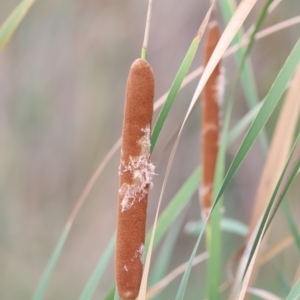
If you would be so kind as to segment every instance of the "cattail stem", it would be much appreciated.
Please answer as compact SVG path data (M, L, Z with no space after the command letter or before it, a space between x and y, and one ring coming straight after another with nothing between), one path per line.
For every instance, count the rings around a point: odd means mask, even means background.
M201 133L202 137L202 145L201 158L203 169L202 184L200 192L200 201L202 214L202 218L206 219L211 208L212 202L213 185L218 151L219 146L218 146L220 134L220 107L222 95L223 83L221 71L221 64L219 63L214 70L206 84L203 91L202 110L202 129ZM206 66L220 38L220 33L217 22L213 17L209 23L204 52L204 64Z
M150 28L151 17L152 7L152 1L154 0L149 0L148 4L148 8L146 22L144 37L143 46L142 45L141 57L142 59L146 59L147 55L147 49L149 36Z
M146 215L148 195L148 191L152 184L152 178L154 174L154 167L150 161L150 142L151 126L153 111L154 87L154 77L153 72L149 64L144 59L137 59L132 65L128 76L122 138L121 162L119 170L120 182L118 205L118 215L116 245L116 280L119 296L125 300L134 299L138 296L143 270L143 259L146 223Z
M202 162L202 182L200 198L202 218L206 220L212 206L212 200L214 196L214 183L218 184L221 174L219 173L215 175L219 149L221 114L221 101L223 94L224 83L222 71L220 62L218 63L207 82L203 90L202 111L202 154L201 158ZM209 253L209 258L207 268L207 299L220 299L219 293L221 257L220 252L221 242L220 219L220 208L221 202L219 202L215 208L210 221L206 229L206 235L207 249ZM217 22L215 18L215 14L212 14L207 33L204 52L204 64L207 65L220 39L220 33Z

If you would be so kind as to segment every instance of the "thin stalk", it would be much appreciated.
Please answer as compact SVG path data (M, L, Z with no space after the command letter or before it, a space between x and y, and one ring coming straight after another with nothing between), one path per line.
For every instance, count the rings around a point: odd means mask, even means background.
M224 87L224 79L220 61L216 66L206 84L203 90L202 111L202 125L201 132L202 138L201 149L201 159L203 167L202 172L203 181L200 190L200 200L202 219L205 220L210 212L212 205L213 191L219 147L221 125L221 110ZM209 252L208 269L208 298L213 300L219 298L220 263L221 263L220 252L221 235L220 222L220 205L219 203L212 215L212 219L208 223L206 229L206 237L207 251ZM208 29L204 54L204 65L207 65L215 48L219 41L221 34L216 20L212 16Z
M152 8L152 4L153 0L149 0L148 4L148 8L146 22L144 38L141 54L141 58L144 59L148 58L147 57L147 49L149 37L150 28L151 16Z

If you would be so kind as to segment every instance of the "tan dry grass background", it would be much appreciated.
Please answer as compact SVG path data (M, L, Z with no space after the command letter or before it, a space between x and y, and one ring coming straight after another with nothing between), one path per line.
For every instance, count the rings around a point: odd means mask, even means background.
M110 148L120 136L126 79L131 62L140 55L145 23L147 4L140 1L78 1L38 0L9 44L0 55L0 272L0 296L4 299L29 299L33 292L71 211L90 176ZM52 280L45 299L76 299L114 231L115 225L118 183L118 156L116 156L98 181L77 219ZM154 1L148 51L148 58L156 75L156 99L169 88L186 51L205 14L209 0L201 6L197 0L179 1ZM299 34L299 25L256 43L252 54L256 79L259 84L259 93L262 99ZM227 215L247 222L264 159L260 147L256 145L238 173L225 199ZM199 125L198 114L193 114L183 133L163 202L164 206L184 180L199 162ZM179 94L153 156L155 160L166 139L184 115L195 88L195 82ZM266 22L264 26L273 24L293 16L300 11L300 2L285 0ZM165 154L156 170L155 187L151 192L149 212L151 225L167 158ZM195 241L182 233L179 238L179 246L174 252L173 268L185 260ZM247 111L244 98L240 91L232 120L233 124ZM0 1L0 21L2 22L19 1ZM285 235L284 220L280 215L274 225L278 236L271 236L271 243L278 241ZM98 289L97 297L104 294L113 277L113 264ZM294 272L295 267L288 256L296 250L291 248L278 259ZM195 195L186 219L199 217L197 196ZM227 61L226 70L228 85L235 69L233 61ZM257 7L245 23L249 26L257 13ZM195 68L202 62L200 53L191 68ZM232 247L239 245L240 240L230 237ZM273 130L274 118L268 125L268 134ZM232 251L230 247L224 250L225 260ZM230 156L234 155L238 142L230 150ZM198 278L192 274L191 283L197 284ZM275 270L263 270L263 276ZM270 286L275 276L269 276Z

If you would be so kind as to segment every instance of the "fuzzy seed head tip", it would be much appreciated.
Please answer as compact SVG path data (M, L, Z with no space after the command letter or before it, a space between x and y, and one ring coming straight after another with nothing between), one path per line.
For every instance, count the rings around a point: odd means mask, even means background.
M152 72L152 69L150 65L145 59L139 58L135 60L132 64L131 69L140 69L147 68L151 69Z

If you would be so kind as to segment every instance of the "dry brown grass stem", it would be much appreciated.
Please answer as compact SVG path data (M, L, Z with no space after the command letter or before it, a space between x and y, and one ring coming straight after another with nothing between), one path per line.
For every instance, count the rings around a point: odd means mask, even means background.
M173 270L156 284L148 289L146 297L151 298L158 294L160 292L166 287L177 277L184 272L189 262L187 261L179 266ZM205 252L201 254L196 256L195 257L193 261L192 266L195 266L204 261L208 258L209 254Z
M269 152L261 178L255 201L249 228L249 234L252 233L258 221L266 207L283 169L292 145L295 129L297 125L300 108L300 65L296 72L279 117L273 137Z
M247 293L250 294L257 296L262 299L267 300L283 300L283 299L272 293L268 291L256 288L247 287Z
M259 40L264 38L277 32L290 27L296 25L300 23L300 16L296 16L296 17L291 18L266 28L258 32L255 36L255 40ZM233 54L234 53L239 49L248 44L249 40L249 36L250 32L246 34L245 34L242 39L240 43L233 46L228 49L223 57L226 57Z
M148 42L149 38L150 26L151 18L152 8L152 4L153 0L149 0L148 4L148 8L146 22L144 37L143 45L143 49L147 51Z
M147 299L149 299L155 296L168 286L172 281L180 275L183 274L188 264L188 260L173 270L169 273L156 284L149 288L146 295ZM251 288L248 288L247 292L253 294L264 296L267 300L269 295L271 297L275 295L269 293L269 292L263 290ZM197 255L194 259L192 265L193 267L199 264L207 259L209 255L207 252ZM220 293L224 292L226 290L231 286L232 282L230 281L225 281L220 287ZM290 236L286 238L291 245L293 241L293 236ZM269 260L265 260L260 262L262 264L266 263ZM299 278L300 277L296 277L298 273L296 271L296 275L295 278ZM299 266L298 272L300 272L300 268Z
M288 235L288 236L284 238L278 242L267 251L261 255L260 259L258 263L261 266L266 263L268 262L275 257L281 252L293 244L294 240L294 238L292 235ZM299 229L299 233L300 231L300 227Z
M113 146L106 155L100 164L95 171L85 187L80 197L76 203L67 222L66 227L69 231L74 221L84 202L91 190L100 175L107 164L111 159L120 147L121 145L121 139L119 139Z
M154 88L154 77L152 69L145 59L138 59L131 65L127 83L122 138L121 160L119 169L120 185L118 201L117 231L116 240L116 282L119 295L121 299L129 300L134 299L138 296L143 270L143 260L147 210L148 194L148 190L152 183L152 177L154 174L154 167L150 161L150 139L153 110Z
M300 63L294 75L291 86L288 92L284 103L274 132L267 159L264 167L259 186L255 200L253 211L250 222L249 229L249 235L253 232L256 225L266 208L278 181L287 159L293 142L294 134L298 121L300 109ZM255 264L253 270L249 284L253 285L259 270L259 264ZM260 251L258 255L258 260L262 253ZM265 236L264 243L267 240Z
M268 12L269 13L273 11L283 0L274 0L269 7Z
M295 73L284 103L275 129L265 165L263 170L256 197L252 216L250 220L249 233L245 241L245 245L250 245L250 237L254 235L257 225L260 221L261 217L265 210L274 190L287 159L290 151L300 110L300 66L298 66ZM247 252L245 250L242 256L237 273L240 275L235 276L235 283L231 292L232 297L236 293L238 285L241 279L242 271L246 262ZM259 268L259 264L254 264L254 260L251 275L249 278L249 285L253 287ZM261 250L257 250L256 259L259 263L262 254ZM267 239L267 234L262 243ZM262 245L260 249L263 249Z
M290 159L289 163L287 166L285 174L283 175L281 183L274 199L274 204L273 204L270 212L261 232L262 233L260 236L250 262L247 270L243 279L241 288L239 292L239 296L238 299L245 299L244 294L245 296L245 291L251 281L251 277L256 275L257 270L252 270L256 267L255 263L260 256L261 243L265 240L262 239L265 238L267 227L271 221L271 217L275 212L277 210L280 203L279 201L283 194L284 190L287 186L295 167L299 161L300 157L300 145L299 140L295 147L293 154ZM260 220L255 230L252 235L253 237L257 235L257 230L259 225L261 221ZM247 242L247 247L251 248L253 244L252 237L248 244Z

